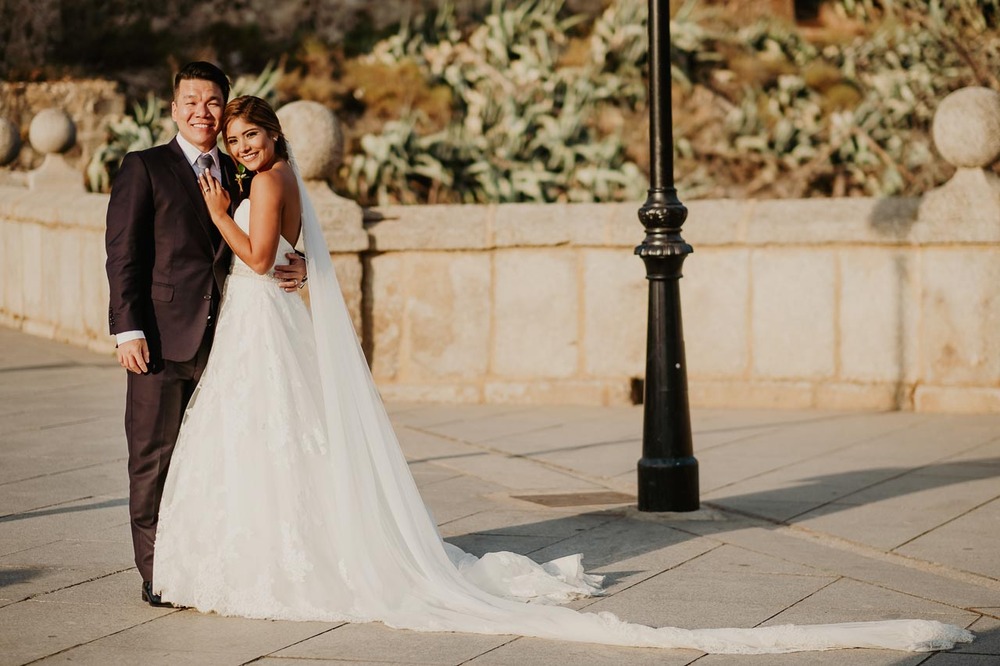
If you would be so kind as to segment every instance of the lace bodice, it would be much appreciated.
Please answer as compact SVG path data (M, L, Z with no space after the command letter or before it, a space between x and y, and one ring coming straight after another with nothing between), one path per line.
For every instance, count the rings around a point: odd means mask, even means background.
M279 236L279 240L274 260L272 261L271 266L265 274L259 275L244 262L234 253L230 273L235 274L260 277L273 279L273 266L280 261L284 264L284 253L294 251L293 246L283 236ZM239 204L234 214L234 220L241 230L249 234L250 220L250 200L246 199Z

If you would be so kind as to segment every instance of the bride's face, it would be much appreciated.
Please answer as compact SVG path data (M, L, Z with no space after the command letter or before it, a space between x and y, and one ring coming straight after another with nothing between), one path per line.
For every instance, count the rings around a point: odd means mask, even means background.
M242 118L237 117L228 124L225 139L230 155L249 170L254 171L261 171L271 167L275 159L275 144L278 137L272 137L267 130Z

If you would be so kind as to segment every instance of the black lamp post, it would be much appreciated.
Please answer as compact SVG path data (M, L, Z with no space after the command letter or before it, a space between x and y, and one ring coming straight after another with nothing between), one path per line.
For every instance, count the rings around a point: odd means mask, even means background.
M678 199L673 181L673 150L671 100L669 0L649 0L648 32L649 40L650 178L648 197L638 214L647 234L635 251L645 263L649 285L646 374L644 388L643 456L638 463L638 510L643 511L696 511L699 507L698 463L693 453L679 287L683 261L694 249L680 237L681 227L687 216L687 210Z

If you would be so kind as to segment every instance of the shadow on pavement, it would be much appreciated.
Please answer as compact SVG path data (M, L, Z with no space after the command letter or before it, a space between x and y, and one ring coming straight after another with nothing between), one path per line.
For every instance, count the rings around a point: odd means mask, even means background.
M0 569L0 589L10 586L16 585L27 582L46 572L45 569L40 567L4 567Z
M808 513L813 517L832 514L849 507L856 507L906 495L964 482L1000 477L1000 457L934 464L914 468L896 467L880 467L805 478L789 487L717 498L707 501L712 505L733 510L770 521L786 522Z
M128 498L117 498L81 505L63 506L37 510L32 510L0 517L0 523L4 523L30 519L45 516L57 515L124 506L128 505Z

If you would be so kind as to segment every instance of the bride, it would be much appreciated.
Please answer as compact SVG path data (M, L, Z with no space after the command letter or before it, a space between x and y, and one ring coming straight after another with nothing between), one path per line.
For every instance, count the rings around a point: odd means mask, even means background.
M479 559L443 541L418 492L374 384L339 289L320 226L273 110L260 98L240 97L228 103L223 116L223 136L230 155L254 173L248 197L228 216L229 196L209 174L201 182L212 219L235 255L225 287L212 354L181 428L162 499L155 549L154 588L166 601L208 612L252 618L362 622L377 621L400 629L520 635L603 644L692 649L717 653L758 653L862 647L925 651L951 648L955 642L971 642L972 634L959 627L921 620L737 629L654 628L625 622L609 613L584 613L550 604L599 593L601 578L581 572L578 555L541 565L515 553L490 553ZM284 293L271 273L276 259L293 248L301 232L307 256L312 317L299 295Z

